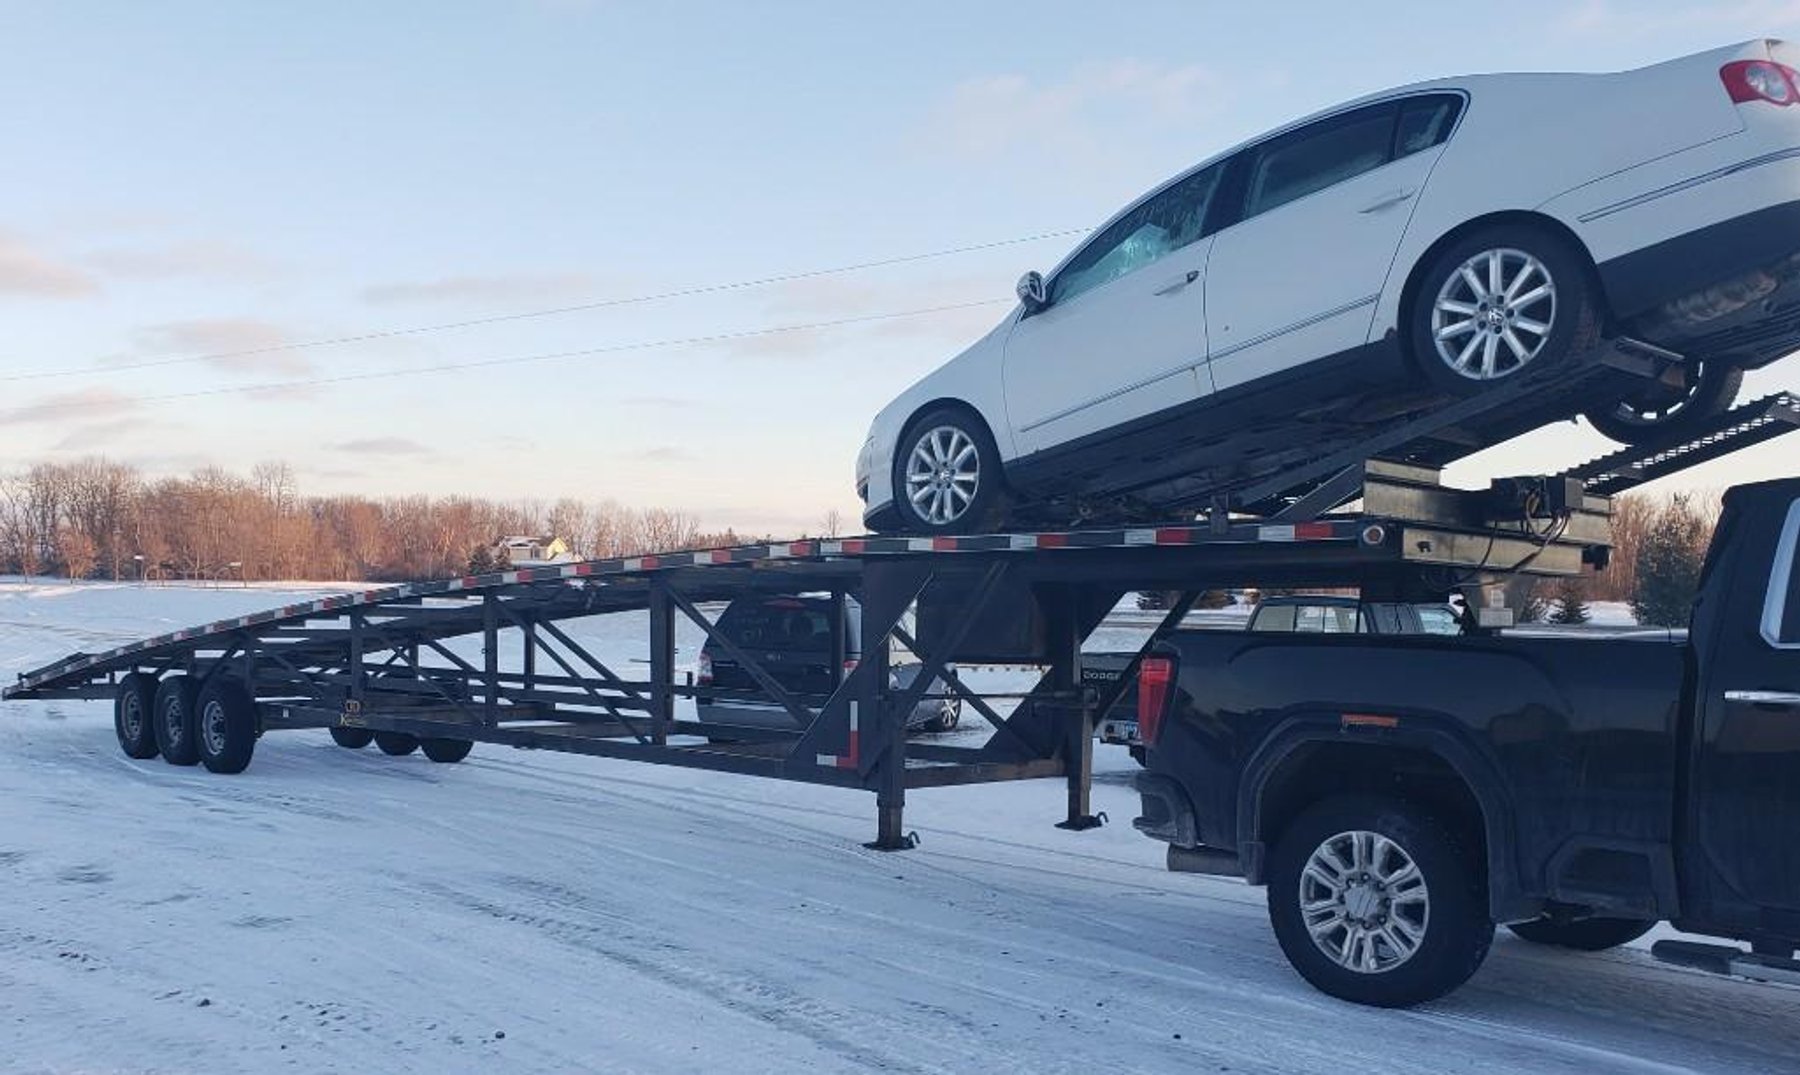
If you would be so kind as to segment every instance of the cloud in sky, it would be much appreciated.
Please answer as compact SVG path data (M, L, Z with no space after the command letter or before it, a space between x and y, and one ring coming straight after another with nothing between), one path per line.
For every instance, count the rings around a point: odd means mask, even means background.
M549 274L489 275L467 275L446 277L425 281L387 283L366 287L360 292L362 300L374 305L397 305L443 303L529 302L546 303L591 298L597 294L601 284L593 277L579 272Z
M94 451L152 427L162 424L141 416L126 415L122 417L81 426L71 431L50 446L50 451L86 453Z
M140 348L155 355L191 355L204 358L207 365L228 371L287 375L304 375L313 371L313 364L302 354L280 349L298 342L285 330L271 322L253 318L212 318L163 323L138 329L135 337Z
M419 458L436 456L436 450L413 439L396 436L385 436L355 439L330 445L333 451L364 456L378 456L390 458Z
M60 423L115 418L138 410L142 405L140 397L101 386L43 396L29 403L0 410L0 425L22 424L43 422Z
M187 278L239 281L265 279L278 274L278 268L273 261L248 249L227 242L192 240L157 246L118 247L97 251L87 256L84 261L99 273L122 279L152 281Z
M35 249L18 236L0 232L0 296L7 295L34 298L80 298L97 294L100 290L98 280L78 267L58 261Z

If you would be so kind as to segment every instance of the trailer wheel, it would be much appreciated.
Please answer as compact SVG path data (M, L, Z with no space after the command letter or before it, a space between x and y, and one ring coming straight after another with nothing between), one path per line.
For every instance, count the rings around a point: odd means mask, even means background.
M1628 919L1595 917L1569 922L1556 922L1548 919L1512 924L1507 928L1518 937L1531 943L1588 952L1597 952L1617 947L1644 936L1657 923Z
M329 729L332 740L339 746L349 749L361 749L370 744L374 738L374 733L370 729L335 725Z
M117 687L115 698L115 731L121 747L128 757L141 760L157 757L159 752L153 721L155 710L156 681L152 676L134 672L123 677Z
M419 739L411 734L388 731L375 731L373 735L373 740L382 753L391 756L404 756L410 754L420 747Z
M201 760L209 771L218 774L234 774L242 772L250 762L258 735L256 703L243 685L234 680L218 679L201 692L197 712L195 740Z
M1381 1007L1407 1007L1445 995L1465 982L1486 958L1494 932L1480 878L1470 853L1429 813L1409 803L1377 796L1349 795L1326 799L1302 812L1279 837L1270 860L1268 906L1276 937L1289 961L1312 986L1341 999Z
M195 717L198 688L193 676L173 675L164 678L156 689L154 700L154 731L157 745L165 761L177 766L192 766L200 760L195 741Z
M471 752L473 745L472 741L463 739L432 737L424 737L419 740L419 744L427 758L436 763L456 763L461 761Z

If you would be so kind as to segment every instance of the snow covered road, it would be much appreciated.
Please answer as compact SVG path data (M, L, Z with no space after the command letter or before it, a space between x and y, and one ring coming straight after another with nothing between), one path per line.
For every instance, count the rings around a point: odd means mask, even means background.
M899 856L866 851L874 803L863 793L482 746L461 766L337 749L322 732L271 734L238 778L126 759L116 748L105 704L55 702L0 707L0 1072L842 1071L1637 1072L1800 1071L1800 990L1716 980L1658 965L1639 949L1586 957L1533 948L1502 935L1485 970L1454 998L1408 1014L1357 1009L1313 993L1285 965L1266 926L1260 893L1233 882L1166 873L1158 846L1130 831L1129 759L1106 747L1094 802L1114 824L1082 835L1055 830L1062 788L1045 781L913 793L908 814L924 845ZM162 618L188 622L282 602L283 593L91 587L48 598L0 583L0 676L63 654L76 636L149 633Z

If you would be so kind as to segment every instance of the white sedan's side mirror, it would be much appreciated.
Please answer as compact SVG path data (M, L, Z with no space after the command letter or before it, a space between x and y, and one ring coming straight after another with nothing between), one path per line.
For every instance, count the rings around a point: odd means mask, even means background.
M1047 305L1048 299L1044 280L1041 274L1035 271L1031 271L1024 274L1019 280L1016 286L1016 294L1028 313L1034 313Z

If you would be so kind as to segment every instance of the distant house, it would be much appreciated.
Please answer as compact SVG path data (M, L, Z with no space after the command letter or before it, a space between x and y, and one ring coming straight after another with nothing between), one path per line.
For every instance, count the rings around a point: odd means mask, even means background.
M566 541L556 536L507 536L499 539L492 549L492 555L497 563L503 558L514 567L527 567L575 561L576 557Z

